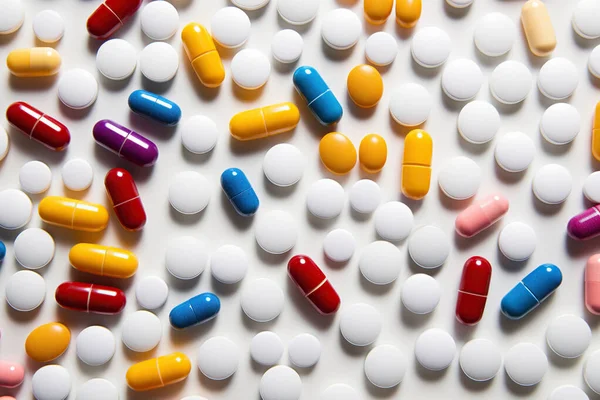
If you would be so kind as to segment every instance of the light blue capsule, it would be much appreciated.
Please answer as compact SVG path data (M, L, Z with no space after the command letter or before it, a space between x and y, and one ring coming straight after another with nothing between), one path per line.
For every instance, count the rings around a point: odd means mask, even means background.
M128 103L131 110L136 113L163 124L171 126L177 124L181 118L181 110L177 104L163 97L144 90L136 90L129 95Z
M188 327L206 322L216 317L220 309L220 300L215 294L207 292L196 296L174 307L171 311L169 315L170 324L177 329L183 329Z
M307 66L302 66L297 68L293 75L293 82L295 87L298 92L306 101L310 110L320 123L327 126L338 122L342 117L343 113L343 109L336 97L318 72L313 67Z
M229 168L222 173L221 178L221 185L224 191L237 213L243 216L251 216L256 213L260 203L255 191L243 171L237 168Z

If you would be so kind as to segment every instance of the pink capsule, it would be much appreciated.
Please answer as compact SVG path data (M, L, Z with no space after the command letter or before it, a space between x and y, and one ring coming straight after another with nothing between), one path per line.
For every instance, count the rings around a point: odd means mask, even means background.
M0 360L0 387L13 388L19 386L23 382L24 376L24 368L19 364L7 361Z
M491 226L507 213L509 209L509 202L505 197L497 193L479 200L461 212L457 217L455 223L455 229L461 236L469 238L477 234Z
M567 227L567 231L570 237L579 240L587 240L600 235L600 204L590 208L571 218L568 223Z
M589 312L593 314L600 315L600 254L594 254L587 261L585 272L585 305Z

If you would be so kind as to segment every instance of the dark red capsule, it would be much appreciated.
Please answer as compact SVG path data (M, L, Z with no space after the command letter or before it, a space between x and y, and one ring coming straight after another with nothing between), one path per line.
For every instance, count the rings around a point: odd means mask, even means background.
M491 264L484 257L475 256L468 259L464 264L458 295L456 309L456 318L462 323L466 325L473 325L478 323L482 318L484 311L491 280L492 270Z
M334 313L339 309L341 301L339 296L323 272L315 262L307 256L303 255L296 255L289 260L288 267L288 273L293 282L295 283L303 294L320 313L326 315Z
M16 102L7 107L6 116L8 122L26 135L32 139L55 151L61 151L65 149L70 142L70 133L67 127L60 122L28 104L24 102Z
M62 307L70 310L102 314L116 314L121 312L125 306L126 302L126 297L123 291L117 288L87 283L77 282L65 282L58 286L55 293L55 298L58 304Z
M146 214L134 180L130 173L126 170L121 168L113 168L107 174L105 178L105 187L115 213L120 223L126 230L135 231L142 229L146 222Z
M87 28L89 35L97 39L106 39L119 29L127 19L133 15L139 9L142 4L143 0L106 0L91 14L87 21Z

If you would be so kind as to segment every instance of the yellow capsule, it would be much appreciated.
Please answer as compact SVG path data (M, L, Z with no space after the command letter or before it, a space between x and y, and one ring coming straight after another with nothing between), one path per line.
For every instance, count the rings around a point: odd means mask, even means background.
M243 141L257 139L275 135L289 131L296 127L300 118L300 114L298 109L294 103L286 102L241 112L233 116L230 121L229 128L232 136L237 139Z
M187 24L183 29L181 35L184 48L188 57L197 76L203 85L209 87L219 87L225 78L225 70L212 38L204 26L193 22Z
M383 81L379 72L373 67L369 65L362 64L353 68L348 75L347 80L347 88L350 97L356 105L362 108L370 108L376 106L383 94Z
M544 3L539 0L529 0L523 5L521 13L521 20L530 51L535 55L541 57L549 55L555 49L557 42L553 26L547 9Z
M387 159L387 145L385 139L381 136L373 133L365 136L361 141L359 148L359 160L361 168L368 173L378 173L384 166Z
M134 275L138 267L138 260L134 253L123 249L118 248L86 243L79 243L71 248L69 255L69 260L72 266L77 270L97 275L118 278L128 278Z
M364 0L364 14L366 19L369 23L377 25L385 23L387 19L391 13L393 6L393 0Z
M38 362L47 362L56 359L65 352L69 345L71 336L69 329L61 323L54 322L38 326L27 337L25 343L25 350L29 357Z
M600 161L600 101L596 105L594 118L593 122L592 137L592 152L593 156L596 160Z
M402 168L402 192L406 197L417 200L422 199L429 191L431 176L431 168L433 148L433 143L429 134L422 130L416 129L409 132L406 137L404 143L404 152Z
M344 135L338 132L332 132L327 134L321 139L319 147L319 152L321 160L326 168L332 173L341 175L350 172L356 163L357 155L356 149L350 139Z
M95 232L101 231L105 229L108 223L109 217L108 211L101 205L95 204L80 200L57 196L45 197L39 204L38 211L40 218L46 223L76 230Z
M191 365L190 361L186 355L180 352L176 352L171 354L140 362L131 366L126 373L126 378L128 386L135 391L144 391L162 387L184 380L189 374L191 369Z
M34 47L36 48L19 49L11 51L6 58L7 66L13 75L20 77L37 77L50 76L58 73L62 62L60 54L55 49L47 47Z
M417 23L421 15L422 7L422 0L396 0L396 21L401 27L406 28L410 28L414 27Z

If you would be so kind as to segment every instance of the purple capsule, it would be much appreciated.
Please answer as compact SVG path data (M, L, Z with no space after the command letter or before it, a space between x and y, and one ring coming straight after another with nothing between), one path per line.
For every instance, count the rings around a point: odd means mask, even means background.
M152 166L156 161L159 155L158 148L153 142L136 132L110 120L105 119L97 122L93 129L93 134L94 138L99 145L135 164L141 166Z
M586 240L594 237L600 235L600 205L596 205L571 218L568 223L567 229L568 233L572 238L580 240Z

